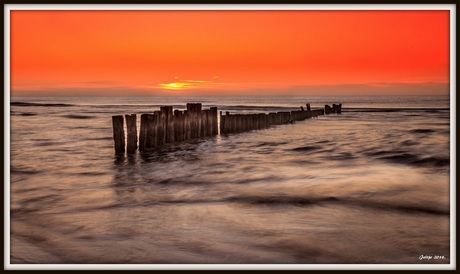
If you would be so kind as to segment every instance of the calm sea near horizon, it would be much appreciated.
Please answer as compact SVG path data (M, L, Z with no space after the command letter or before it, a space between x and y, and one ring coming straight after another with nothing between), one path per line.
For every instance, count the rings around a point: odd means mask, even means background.
M15 97L10 99L10 258L12 264L390 264L447 264L451 262L450 245L450 113L449 96L383 96L307 97ZM204 109L217 105L219 111L238 113L271 112L297 110L308 102L315 108L334 103L342 103L342 114L333 114L290 124L237 134L221 135L165 146L160 149L121 158L114 155L111 115L149 113L164 105L173 105L175 109L184 109L187 102L202 102Z

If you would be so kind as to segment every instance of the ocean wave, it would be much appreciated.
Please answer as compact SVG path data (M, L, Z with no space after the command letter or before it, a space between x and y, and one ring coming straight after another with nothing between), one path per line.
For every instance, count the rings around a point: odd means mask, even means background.
M271 147L280 145L289 144L286 142L262 142L253 146L256 147L262 147L267 146Z
M32 168L28 168L14 167L12 166L10 169L11 174L29 174L27 175L37 174L41 172L41 171Z
M161 181L153 180L148 180L148 183L154 183L162 185L175 185L190 186L203 185L210 184L204 181L194 181L183 179L183 180L172 178L167 178L169 179L159 180Z
M433 166L442 167L449 166L450 164L450 159L447 157L428 157L417 160L411 164L413 164L419 166Z
M328 160L337 160L341 161L344 160L348 160L356 158L356 156L351 153L347 152L340 152L342 153L338 153L331 155L323 157L321 158Z
M49 202L55 202L59 200L62 200L62 196L57 194L47 194L49 195L44 195L28 198L21 200L21 203L26 204L26 205L32 203L38 202L40 203L44 201Z
M395 163L405 163L410 164L419 159L417 155L412 154L408 153L400 153L402 154L388 155L390 156L379 157L379 159L386 160Z
M81 172L75 173L75 175L84 176L98 176L107 175L107 173L103 172L85 171L87 172Z
M11 115L26 116L36 116L37 114L38 113L28 112L19 113L11 111L10 115L11 113Z
M80 213L88 211L109 210L123 208L131 208L176 205L213 204L237 204L249 206L279 207L286 206L304 207L323 206L346 206L359 207L371 210L393 211L402 214L421 214L444 215L450 215L449 208L434 204L424 203L406 203L403 201L384 201L364 199L357 197L344 197L326 196L320 197L284 196L246 196L233 196L217 199L208 198L158 199L147 200L118 203L112 203L107 205L83 207L73 209L64 213L78 212ZM33 202L45 199L49 202L56 202L60 197L44 197L32 198L26 202ZM132 192L131 187L123 186L116 186L118 192L126 188L128 192ZM205 182L193 182L192 185L201 185ZM170 180L165 180L164 184L169 184Z
M418 145L421 143L411 140L404 140L406 141L402 141L400 144L400 145L405 146L411 146Z
M447 208L443 208L438 206L427 204L413 204L397 202L388 202L358 199L356 198L344 198L331 196L321 197L307 197L285 196L233 196L228 198L216 199L182 199L160 200L156 200L137 202L130 204L113 204L99 208L93 208L87 210L112 209L126 207L140 207L173 204L209 204L222 203L226 204L231 203L244 204L252 206L296 206L300 207L311 206L326 206L330 204L349 206L355 206L377 210L393 211L406 214L411 214L418 213L440 215L449 215L451 211Z
M267 205L274 206L281 205L304 206L323 205L330 203L367 207L375 209L399 211L406 213L421 213L441 215L449 215L450 211L447 209L443 209L435 207L431 207L430 205L419 205L395 203L388 203L376 201L353 199L346 199L335 197L303 197L281 196L270 196L266 197L260 196L243 196L239 197L232 197L225 200L228 202L233 202L244 203L254 205Z
M365 152L365 155L369 156L373 156L390 155L399 153L401 154L405 153L408 151L398 150L380 150L376 151L370 152Z
M13 106L21 106L25 107L32 106L38 106L55 107L63 107L76 106L72 104L53 103L39 103L21 102L11 102L10 105Z
M328 201L337 201L337 198L333 197L322 197L320 198L316 197L314 198L286 196L239 196L237 197L231 197L224 200L227 202L233 202L254 204L261 205L312 205L317 204L321 202Z
M450 165L450 159L447 157L440 157L436 156L424 157L423 158L413 154L407 153L400 154L392 155L382 157L378 157L378 159L385 160L392 163L403 164L419 167L425 167L429 166L438 167L445 167Z
M100 137L88 138L87 140L95 141L104 140L113 140L113 137L109 136L111 137Z
M448 108L342 108L342 112L419 112L438 113L447 111L451 110Z
M413 129L415 130L411 130L408 132L415 133L434 133L435 131L436 130L428 129Z
M309 151L318 150L322 148L321 146L301 146L303 147L298 147L291 150L295 151Z
M64 115L61 117L72 119L92 119L97 117L94 116L78 115L77 115Z

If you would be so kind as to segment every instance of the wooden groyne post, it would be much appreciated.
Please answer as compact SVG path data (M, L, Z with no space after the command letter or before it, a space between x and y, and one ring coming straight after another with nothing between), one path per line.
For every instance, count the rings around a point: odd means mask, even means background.
M325 114L335 113L340 114L341 112L342 104L333 104L332 107L332 109L329 105L325 105Z
M124 120L122 115L121 115L112 116L113 133L113 137L115 145L115 153L118 154L123 154L125 151L125 145L124 124Z
M279 125L291 123L295 121L300 121L321 115L324 115L324 110L320 109L307 111L303 110L298 111L270 113L266 114L265 113L251 114L231 114L227 111L224 116L221 110L220 115L220 133L225 134L243 132L253 130L265 129L273 125Z
M132 154L133 152L134 154L137 149L137 141L138 143L137 136L137 125L136 114L133 114L129 115L125 115L127 130L127 153Z

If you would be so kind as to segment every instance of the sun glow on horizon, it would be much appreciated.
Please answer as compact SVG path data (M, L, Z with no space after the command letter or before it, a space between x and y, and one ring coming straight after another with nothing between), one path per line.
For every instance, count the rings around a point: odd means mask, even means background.
M171 83L163 84L159 84L160 87L165 89L172 90L178 90L185 89L188 87L183 87L185 86L181 83L175 82Z
M214 86L218 83L215 83L210 81L198 80L179 80L181 81L177 81L168 83L160 83L158 86L163 89L170 90L185 90L189 89L210 88ZM174 77L175 80L179 79L179 77Z

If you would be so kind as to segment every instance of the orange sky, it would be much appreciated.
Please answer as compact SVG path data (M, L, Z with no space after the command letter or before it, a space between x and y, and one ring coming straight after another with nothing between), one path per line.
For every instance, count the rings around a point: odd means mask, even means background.
M11 11L11 95L18 95L217 95L256 95L387 94L448 94L449 72L449 11L17 11Z

